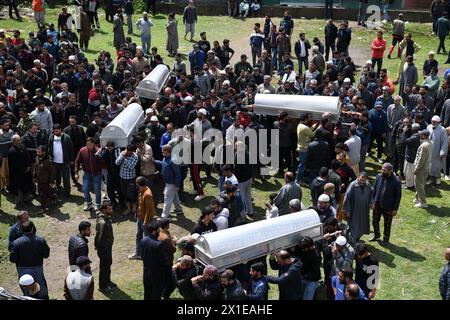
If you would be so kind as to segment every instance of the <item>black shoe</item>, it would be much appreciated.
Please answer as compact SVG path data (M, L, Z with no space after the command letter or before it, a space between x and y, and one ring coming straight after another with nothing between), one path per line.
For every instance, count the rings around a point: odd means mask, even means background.
M373 235L368 241L371 242L378 241L380 237L380 236Z
M390 54L387 56L389 60L390 58L391 60L391 55Z
M109 286L103 287L99 287L99 291L103 293L111 293L113 289L108 285Z
M389 244L389 238L383 237L382 243L383 242L385 244Z
M109 285L109 287L113 288L117 288L117 284L116 284L112 282L110 282Z

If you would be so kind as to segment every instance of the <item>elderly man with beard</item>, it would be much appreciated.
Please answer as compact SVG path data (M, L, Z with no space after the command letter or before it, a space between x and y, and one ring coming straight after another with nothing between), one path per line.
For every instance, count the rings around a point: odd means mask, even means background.
M426 184L429 185L434 181L437 186L441 183L441 171L445 168L445 164L446 158L448 151L448 135L444 127L440 124L441 120L439 116L436 115L432 117L430 126L429 124L427 128L430 133L430 139L433 145L430 170L429 173L429 178Z

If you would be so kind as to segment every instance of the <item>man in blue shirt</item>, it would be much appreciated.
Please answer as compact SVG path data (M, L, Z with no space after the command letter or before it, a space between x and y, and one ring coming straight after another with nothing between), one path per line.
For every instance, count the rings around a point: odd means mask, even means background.
M190 67L191 74L194 74L194 69L197 65L198 66L203 69L203 66L206 61L206 53L201 50L200 49L198 43L194 43L196 44L193 44L193 50L189 53L189 57Z
M268 293L269 287L268 282L266 277L263 273L264 271L264 267L263 263L259 262L254 264L250 268L250 275L252 279L251 293L248 293L247 296L249 300L268 300Z
M377 154L378 162L383 163L382 157L383 149L383 142L385 138L386 133L388 124L387 121L387 113L383 109L382 103L375 104L375 108L369 111L369 120L372 125L372 129L373 129L368 150L370 154L374 139L377 143Z
M169 214L173 203L175 207L175 213L179 214L183 214L183 209L179 198L178 191L182 183L180 166L171 161L171 157L172 147L169 145L165 145L162 149L163 159L162 161L158 160L155 160L155 165L160 171L163 177L165 183L164 196L164 202L163 211L160 218L169 218Z
M338 275L333 276L331 281L333 290L335 295L335 300L347 300L346 293L346 288L352 285L357 285L353 279L353 270L349 268L344 268L339 271ZM362 300L367 300L367 298L363 291L358 286L359 292L359 298Z

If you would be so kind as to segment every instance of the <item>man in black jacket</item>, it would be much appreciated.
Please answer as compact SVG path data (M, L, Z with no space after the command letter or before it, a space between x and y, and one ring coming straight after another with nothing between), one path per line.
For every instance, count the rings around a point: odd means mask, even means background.
M300 252L298 256L302 264L301 272L302 276L303 296L303 300L313 300L315 295L316 290L319 285L319 281L321 278L321 256L319 252L313 239L309 237L303 237L300 242Z
M22 224L21 230L24 234L23 236L17 239L12 243L10 253L10 262L15 263L18 273L19 278L26 274L30 274L40 286L42 294L48 298L48 290L43 268L43 260L49 257L50 249L44 238L36 235L36 229L32 221L28 221Z
M148 235L141 240L142 251L143 269L144 293L144 300L160 300L165 286L165 279L164 273L166 258L165 256L167 253L162 242L158 240L159 227L155 219L148 224L147 229Z
M285 167L287 167L289 171L293 171L292 158L291 152L292 146L292 141L291 137L292 135L291 130L292 126L288 120L288 114L285 110L279 114L279 120L274 122L273 125L274 129L279 129L279 158L280 166L278 172L281 176Z
M112 141L108 141L105 147L101 147L95 155L106 162L108 174L107 172L107 180L106 184L108 197L115 208L123 204L123 197L120 186L120 178L119 173L121 168L115 164L116 160L120 153L120 149L115 147L115 143Z
M332 19L328 19L328 23L325 27L324 31L325 35L325 60L329 61L328 60L329 58L329 54L330 48L332 53L336 50L335 42L336 42L338 30L337 26L334 23Z
M63 133L59 124L53 124L53 133L49 139L48 149L48 153L53 163L56 173L56 186L60 186L62 176L63 181L65 197L69 197L71 188L70 183L70 165L73 165L74 161L74 151L72 141L69 135Z
M177 287L181 296L186 300L192 300L196 299L196 295L194 290L192 286L191 279L197 276L199 272L197 265L194 263L194 259L188 255L183 255L172 268L172 277L176 287Z
M101 208L101 211L97 218L96 233L94 243L100 261L99 282L99 290L105 292L109 292L118 286L110 280L112 259L112 248L114 241L114 237L112 223L112 219L113 208L110 202L104 201Z
M225 300L246 300L246 295L239 280L235 278L234 272L232 270L226 269L220 276L222 285L224 288L224 296Z
M34 122L31 125L30 129L22 137L22 143L25 147L29 155L30 161L33 163L36 157L36 148L41 145L47 145L48 140L48 136L45 131L41 130L38 129L38 124Z
M368 241L377 241L380 237L380 221L382 215L384 219L384 233L383 242L388 243L389 241L392 222L393 218L397 215L397 211L399 207L401 199L401 183L397 176L393 172L393 166L389 163L385 163L382 167L382 172L377 175L374 185L374 190L372 200L375 204L375 207L373 211L373 220L374 236Z
M273 270L278 270L279 274L278 277L274 276L266 276L269 283L279 284L279 300L302 300L302 280L301 273L302 263L297 259L291 257L290 253L284 250L280 250L275 256L271 256L269 261L270 265Z
M311 181L318 176L320 168L329 166L330 157L329 153L329 144L323 140L322 131L315 131L315 135L312 142L308 145L306 157L305 161L306 165L306 169L309 170L309 176Z
M85 237L89 237L91 233L91 223L87 221L81 221L78 227L79 233L70 237L69 242L68 248L69 260L69 266L76 266L76 261L78 257L83 256L88 257L89 255L88 239Z
M317 201L320 195L324 193L324 187L327 182L329 182L327 178L328 178L328 169L327 167L323 167L321 168L320 169L319 176L313 179L313 180L310 185L311 197L313 206L317 206Z
M77 118L74 114L69 117L69 125L65 128L63 132L68 135L69 135L72 141L74 155L78 155L80 149L86 145L86 135L83 127L77 124ZM70 166L70 171L73 183L78 186L79 184L75 178L75 173L74 166L72 163Z

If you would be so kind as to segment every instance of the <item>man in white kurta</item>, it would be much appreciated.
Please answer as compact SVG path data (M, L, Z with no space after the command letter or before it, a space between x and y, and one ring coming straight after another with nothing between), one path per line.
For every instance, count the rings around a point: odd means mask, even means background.
M439 116L435 115L433 117L430 125L428 125L427 129L430 133L430 139L433 144L432 157L429 175L429 178L426 184L430 184L434 181L437 186L441 183L440 175L441 177L441 171L445 168L446 158L448 151L448 135L444 127L440 124L441 120Z

